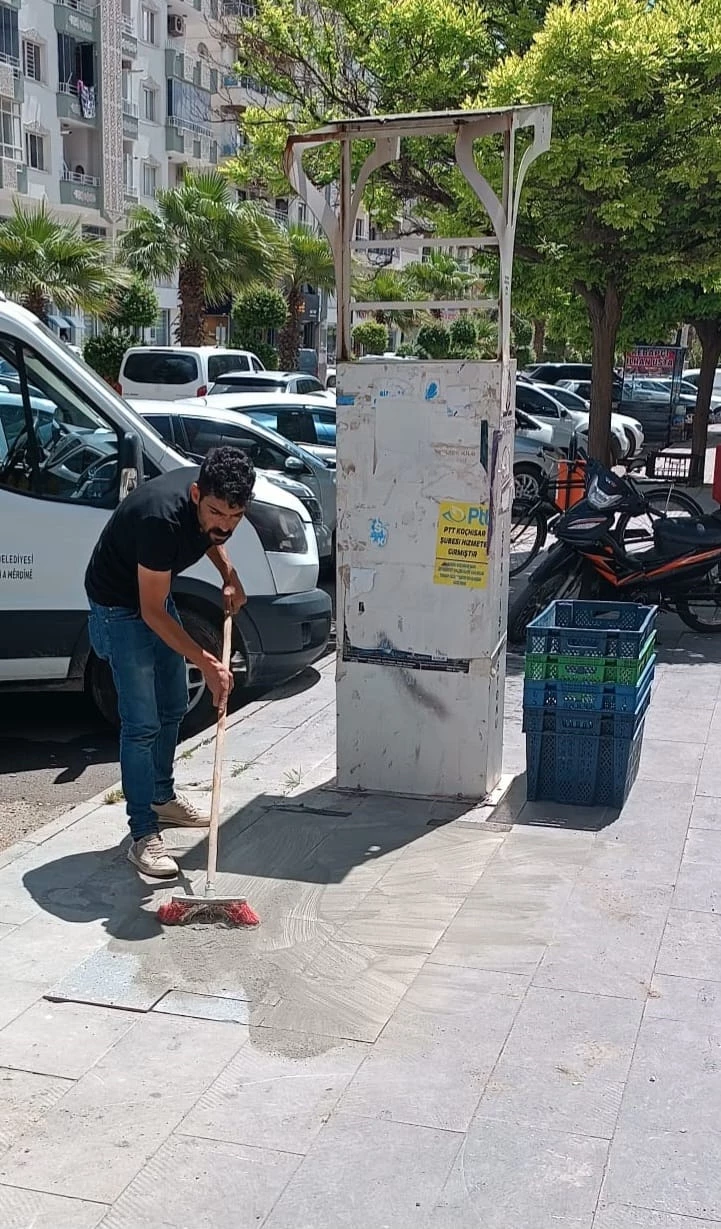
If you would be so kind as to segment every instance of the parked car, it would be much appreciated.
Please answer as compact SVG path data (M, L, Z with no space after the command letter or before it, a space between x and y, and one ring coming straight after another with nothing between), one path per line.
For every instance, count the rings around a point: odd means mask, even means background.
M516 407L534 418L550 425L553 429L554 436L553 441L554 446L564 451L569 449L572 437L576 435L581 446L585 449L587 444L589 415L587 411L570 410L563 406L550 392L535 384L517 383L516 388ZM613 458L619 460L631 453L631 442L624 429L612 417L611 429Z
M335 470L336 458L336 410L334 401L325 403L314 396L306 396L260 393L239 392L225 395L221 406L225 409L242 412L261 425L277 432L286 439L298 444ZM216 408L217 399L216 395L207 401L209 407Z
M514 483L514 493L516 497L534 498L538 495L541 482L546 478L553 478L560 455L549 446L545 446L530 434L526 434L522 431L516 431L514 442L514 459L513 463Z
M134 406L146 421L165 441L191 460L201 461L210 447L231 442L238 447L244 447L245 436L238 433L238 415L206 411L212 417L203 424L203 429L196 426L197 403L193 401L191 410L174 402L171 407L164 403L138 401ZM331 557L333 549L333 528L325 524L320 500L309 485L291 476L285 460L283 468L262 466L259 446L254 442L246 448L258 472L263 474L267 479L295 496L306 508L314 527L320 561L326 561Z
M330 366L327 368L326 381L326 390L336 390L336 366Z
M683 380L692 384L698 389L700 374L700 368L688 368L683 373ZM718 367L714 375L713 394L714 397L721 398L721 367Z
M206 395L208 389L220 376L229 371L259 372L264 370L263 365L256 355L248 351L207 346L193 347L180 347L137 346L127 350L122 361L116 390L128 399L137 397L167 400Z
M308 487L319 503L323 522L330 532L332 554L336 525L336 472L322 460L273 431L252 421L248 416L235 410L235 397L173 403L135 401L133 406L153 428L170 444L184 454L202 458L212 446L231 445L247 451L255 467L267 475L281 474L301 482Z
M234 371L223 375L209 390L209 395L215 396L235 392L255 393L260 392L288 395L318 396L326 401L330 396L316 377L302 372L264 372L260 374L247 371ZM332 398L334 404L335 398L333 393Z
M135 403L121 400L108 384L42 327L35 316L0 295L0 355L15 366L22 385L36 388L53 407L49 423L42 406L35 415L30 398L24 393L25 426L0 461L0 524L3 528L3 582L0 586L0 684L6 689L86 690L106 716L112 717L117 704L110 670L90 652L84 573L93 548L112 511L137 482L186 465L188 461L170 447L136 414ZM249 601L234 619L233 666L242 685L271 685L304 669L324 652L330 632L331 602L317 587L318 554L313 524L302 502L260 474L252 506L226 548L243 581ZM219 655L222 643L222 594L213 565L205 558L173 581L173 594L190 634L207 649ZM189 672L191 704L197 720L212 717L214 709L202 678L194 671Z
M555 384L562 380L591 380L591 363L563 362L545 362L527 367L523 374L529 377L532 381L547 384Z

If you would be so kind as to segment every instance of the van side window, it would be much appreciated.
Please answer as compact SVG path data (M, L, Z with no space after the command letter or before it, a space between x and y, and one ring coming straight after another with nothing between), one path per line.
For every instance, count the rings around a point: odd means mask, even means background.
M219 380L221 376L230 372L250 370L249 358L245 355L220 354L208 356L208 379L210 384Z
M4 365L0 386L0 486L33 496L113 508L117 502L119 481L117 432L61 373L32 349L0 334L0 359Z

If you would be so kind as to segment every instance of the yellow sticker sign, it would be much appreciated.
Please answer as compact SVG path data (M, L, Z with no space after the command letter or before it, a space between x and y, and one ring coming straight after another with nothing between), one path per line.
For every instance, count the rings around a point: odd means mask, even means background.
M484 588L487 584L489 505L450 501L442 501L439 505L435 554L434 583L467 588Z

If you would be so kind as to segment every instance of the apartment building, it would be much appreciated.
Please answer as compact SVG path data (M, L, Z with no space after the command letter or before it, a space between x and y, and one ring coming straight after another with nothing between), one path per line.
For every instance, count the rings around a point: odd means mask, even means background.
M236 152L239 140L238 117L257 96L257 83L232 74L236 51L232 35L247 8L237 0L31 0L0 0L0 217L9 215L15 198L27 205L44 201L60 217L77 219L89 233L113 240L131 208L139 203L152 205L157 190L178 183L187 167L213 166ZM169 340L177 303L177 286L164 283L157 288L163 312L155 340ZM74 339L81 342L92 323L76 317L68 322Z

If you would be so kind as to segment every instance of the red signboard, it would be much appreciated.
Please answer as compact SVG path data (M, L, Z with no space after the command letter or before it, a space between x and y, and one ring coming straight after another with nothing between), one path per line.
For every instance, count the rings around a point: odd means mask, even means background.
M625 375L663 376L668 377L674 376L679 348L675 347L661 347L639 346L625 356Z

